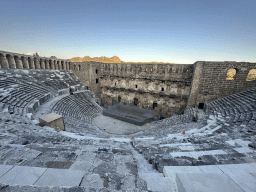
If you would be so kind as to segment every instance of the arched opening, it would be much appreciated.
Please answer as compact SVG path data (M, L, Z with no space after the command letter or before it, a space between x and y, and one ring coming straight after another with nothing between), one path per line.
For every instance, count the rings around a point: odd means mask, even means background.
M134 98L134 104L136 107L139 103L138 99L136 98Z
M246 77L246 81L252 81L256 80L256 69L251 69L248 74L247 79Z
M56 60L54 60L54 63L55 69L58 69L58 65Z
M233 69L229 69L227 73L227 77L226 80L234 80L236 75L238 71L239 70L235 68Z
M199 103L198 109L203 109L204 107L204 103Z
M0 54L0 67L6 69L10 68L9 67L8 62L6 58L3 54Z
M120 104L121 100L121 96L118 96L118 101Z
M115 85L116 87L116 83L115 81Z
M157 106L157 103L155 102L153 102L153 108L154 110Z
M135 88L138 88L137 84L136 86L135 84Z
M49 60L49 63L50 69L54 69L53 61L51 60Z
M163 91L164 91L164 88L160 89Z
M98 74L98 69L96 69L96 74Z
M79 71L81 71L81 65L79 65L78 68Z

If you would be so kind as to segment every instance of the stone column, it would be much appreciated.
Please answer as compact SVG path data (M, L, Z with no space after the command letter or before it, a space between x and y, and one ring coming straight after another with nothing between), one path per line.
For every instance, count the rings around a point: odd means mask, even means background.
M35 69L34 58L32 57L30 57L29 62L29 69Z
M9 69L9 66L7 58L3 55L4 56L0 57L1 61L0 59L0 64L1 68L5 69Z
M34 57L35 69L40 69L41 67L40 66L39 59L36 57Z
M13 56L10 56L8 59L9 64L9 68L11 68L15 69L16 67L15 61Z
M196 107L198 96L200 85L200 80L202 75L205 62L203 61L197 61L194 65L194 69L192 82L191 87L190 93L186 108L188 109L192 107Z
M54 60L54 67L56 71L58 69L58 65L56 60Z
M15 57L16 66L18 69L22 69L23 67L23 65L20 57Z
M41 59L41 69L45 69L45 63L44 59Z
M61 61L63 65L63 69L61 70L66 70L66 66L65 61Z
M58 61L58 66L59 70L62 70L61 61Z
M50 69L53 69L54 71L55 68L53 60L50 60Z
M23 63L23 68L25 69L29 69L28 58L27 57L23 57L22 61Z
M45 69L50 69L49 62L50 61L46 59L45 62Z

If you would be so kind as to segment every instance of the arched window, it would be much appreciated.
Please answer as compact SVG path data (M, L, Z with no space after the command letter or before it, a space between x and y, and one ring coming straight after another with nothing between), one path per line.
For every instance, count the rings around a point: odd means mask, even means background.
M246 81L252 81L256 80L256 69L251 69L248 74L247 79L246 77Z
M226 80L234 80L237 72L239 71L235 68L233 69L229 69L227 73L227 77Z

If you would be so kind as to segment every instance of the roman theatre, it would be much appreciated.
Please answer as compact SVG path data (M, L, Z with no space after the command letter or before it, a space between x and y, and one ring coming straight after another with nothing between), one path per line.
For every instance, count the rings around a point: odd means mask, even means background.
M220 191L255 192L256 187L256 63L229 61L198 61L192 64L163 64L75 62L65 59L59 59L54 56L49 58L36 55L27 55L0 50L0 191L12 192L17 191L64 192L73 191L108 192L119 191L144 192L148 191L161 192Z

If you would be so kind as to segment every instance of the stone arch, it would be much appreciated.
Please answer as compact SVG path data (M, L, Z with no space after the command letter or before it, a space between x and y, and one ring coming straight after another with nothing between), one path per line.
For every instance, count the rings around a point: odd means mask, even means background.
M8 61L9 67L10 68L14 68L15 70L16 66L13 56L12 56L9 54L7 54L6 57Z
M9 67L8 61L6 57L4 57L6 56L0 53L0 67L4 69L8 69Z
M22 55L21 59L23 66L24 69L29 69L28 58L23 56Z
M23 67L21 60L19 56L15 55L14 58L16 64L16 68L22 69Z
M255 81L256 79L256 69L251 69L248 74L246 80L247 81Z
M238 71L238 69L236 68L232 68L234 69L230 69L228 70L226 80L234 80Z
M28 57L29 69L35 69L34 58L32 57Z
M66 69L64 63L64 61L61 61L61 69L64 70Z
M61 70L62 68L61 67L61 63L58 59L57 63L58 69Z

